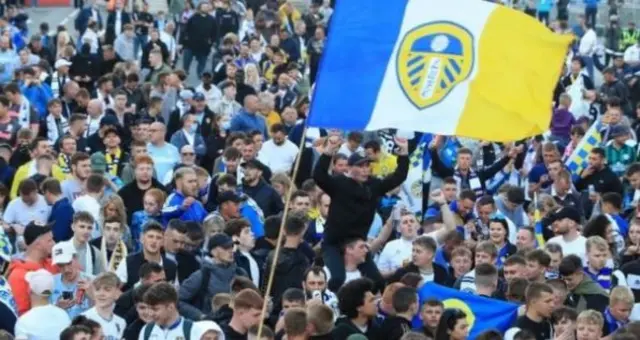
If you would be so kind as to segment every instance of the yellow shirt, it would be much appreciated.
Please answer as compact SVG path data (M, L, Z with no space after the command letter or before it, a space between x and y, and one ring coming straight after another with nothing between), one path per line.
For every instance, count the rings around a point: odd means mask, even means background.
M270 111L265 117L266 122L267 124L267 128L270 129L272 125L277 124L275 123L280 123L283 121L282 120L279 114L275 111Z
M389 154L385 152L381 152L379 160L371 163L370 166L372 175L376 177L384 177L394 172L397 167L397 160L396 156Z

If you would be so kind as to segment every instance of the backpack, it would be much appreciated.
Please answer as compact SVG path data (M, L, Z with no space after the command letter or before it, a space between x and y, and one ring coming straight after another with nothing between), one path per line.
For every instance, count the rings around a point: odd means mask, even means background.
M191 300L192 305L202 309L208 289L208 284L210 280L211 274L211 269L206 266L201 266L201 272L202 276L200 286L198 290Z
M183 327L182 325L184 336L185 334L185 340L190 340L190 333L193 327L193 322L190 320L185 318L183 321ZM149 340L154 327L155 327L155 323L150 323L145 327L144 332L143 340Z

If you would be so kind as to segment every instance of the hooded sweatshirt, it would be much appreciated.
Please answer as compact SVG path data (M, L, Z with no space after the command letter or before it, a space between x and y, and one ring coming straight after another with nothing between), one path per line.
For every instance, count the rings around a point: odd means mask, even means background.
M596 282L586 275L585 275L583 280L578 285L569 295L567 298L567 305L576 309L578 314L587 309L592 309L602 311L608 306L609 300L607 292Z
M25 277L26 273L42 269L46 270L53 274L58 272L57 268L52 264L51 259L47 259L40 263L19 259L11 261L8 271L8 281L14 296L17 305L19 316L31 309L30 300L30 288L28 283L26 282Z
M180 314L192 320L201 320L203 314L211 313L211 304L202 301L211 301L214 296L219 293L230 293L232 279L239 275L244 276L248 276L246 272L234 263L228 264L214 263L208 258L203 264L203 268L195 272L180 285L179 294L179 301ZM210 271L209 279L206 285L207 291L202 295L201 288L203 285L203 270ZM204 299L200 301L193 301L200 296L204 296ZM198 303L201 305L193 305Z

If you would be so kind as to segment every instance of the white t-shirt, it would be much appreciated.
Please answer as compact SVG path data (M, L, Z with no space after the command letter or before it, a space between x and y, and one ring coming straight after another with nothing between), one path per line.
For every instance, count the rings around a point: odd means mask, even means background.
M266 165L270 168L273 173L283 172L287 173L291 170L297 156L299 149L294 143L286 139L282 145L277 145L271 140L265 142L261 148L259 157L261 161L264 160Z
M582 263L585 264L587 263L586 250L586 240L587 240L584 236L580 235L574 240L570 242L566 242L561 235L551 238L547 243L555 243L561 246L563 252L563 256L572 255L577 255L582 259Z
M165 339L167 340L191 338L189 339L199 340L206 331L206 329L202 329L198 324L194 323L191 329L189 337L187 337L185 333L183 328L184 318L180 317L176 323L166 328L162 328L154 323L149 339ZM144 336L146 329L151 326L148 324L141 329L138 339L140 340L144 340Z
M260 286L260 272L259 267L256 261L253 257L249 252L241 251L240 251L243 256L248 259L249 263L250 271L250 273L252 280L256 286Z
M345 274L345 279L344 283L346 284L348 282L361 278L362 276L361 272L357 269L353 271L346 271ZM328 267L325 266L324 269L326 275L327 283L331 278L331 274Z
M47 222L48 218L50 214L51 208L46 202L43 196L39 195L36 201L33 205L29 206L19 197L16 198L9 202L9 203L3 217L5 221L10 224L16 223L24 226L33 221L38 221L43 223Z
M47 305L33 308L18 318L15 327L15 333L16 339L24 339L35 340L40 339L44 340L49 339L58 339L64 329L71 325L71 320L68 314L62 309L54 305Z
M77 198L73 201L72 206L75 212L85 211L92 215L95 221L101 221L100 214L101 206L98 200L91 196L87 195L82 195ZM98 223L97 222L94 226L92 233L92 239L99 238L101 234Z
M351 156L354 153L348 148L347 143L343 143L339 149L337 153L345 155L347 158ZM359 147L355 150L355 152L360 153L364 152L364 150L361 146L357 146Z
M114 314L112 316L110 320L105 319L99 315L94 307L81 314L88 318L99 323L102 329L104 337L104 340L119 340L123 338L124 331L126 327L126 323L124 319Z
M399 268L402 267L404 262L411 259L412 249L412 241L406 240L401 238L388 242L380 254L377 263L377 265L380 271L394 271Z

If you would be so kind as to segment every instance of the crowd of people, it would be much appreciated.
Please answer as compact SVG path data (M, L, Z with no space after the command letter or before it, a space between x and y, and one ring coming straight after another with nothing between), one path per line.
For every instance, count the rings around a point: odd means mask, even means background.
M52 33L44 22L37 33L26 29L24 12L9 4L0 20L0 331L0 339L206 339L465 340L473 326L474 312L448 306L440 299L420 299L419 294L424 284L435 284L490 299L508 301L521 307L510 329L483 329L477 339L559 340L640 339L640 161L637 138L640 133L640 98L637 69L640 64L640 33L632 22L624 29L616 14L625 10L624 3L610 3L611 18L601 38L595 31L598 0L584 0L586 10L575 27L569 27L565 1L524 1L522 8L559 33L575 33L576 41L555 91L549 133L506 144L449 136L404 135L392 129L377 131L340 131L304 125L335 2L314 0L303 9L286 0L169 1L168 12L151 13L147 3L130 4L117 0L106 13L92 1L78 11L73 32L62 26ZM406 183L418 158L432 175L429 183ZM418 209L408 198L421 191ZM566 165L577 160L586 162L582 169ZM601 141L588 150L583 147L589 140Z

